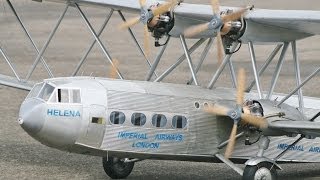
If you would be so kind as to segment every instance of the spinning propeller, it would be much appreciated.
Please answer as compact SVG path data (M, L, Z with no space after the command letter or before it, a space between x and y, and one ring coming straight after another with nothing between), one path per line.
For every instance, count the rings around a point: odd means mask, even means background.
M147 56L151 55L150 54L150 45L149 38L148 23L156 18L160 15L167 12L168 11L177 3L176 0L172 0L169 2L167 2L149 10L146 4L146 0L139 0L141 8L140 16L130 19L120 25L120 29L123 29L131 27L134 25L140 23L138 22L142 22L144 25L144 49L146 53Z
M225 158L229 158L231 156L234 149L236 138L238 124L240 121L257 127L260 128L266 128L267 126L267 122L264 118L251 115L252 114L246 114L242 112L242 106L244 97L245 83L245 73L244 69L240 69L239 73L238 74L238 85L237 89L236 106L234 109L228 109L228 108L216 105L205 108L206 112L221 116L227 116L231 118L234 122L227 147L225 153Z
M236 11L226 15L221 16L219 1L220 0L211 0L211 6L214 14L211 21L207 23L205 23L188 28L183 34L187 37L192 37L203 32L208 30L212 31L217 32L216 39L217 37L216 43L217 41L217 54L218 62L221 63L224 55L224 46L223 48L221 33L225 34L228 33L229 29L227 28L229 22L237 20L241 18L244 13L248 10L252 8L252 6L246 8L242 8Z

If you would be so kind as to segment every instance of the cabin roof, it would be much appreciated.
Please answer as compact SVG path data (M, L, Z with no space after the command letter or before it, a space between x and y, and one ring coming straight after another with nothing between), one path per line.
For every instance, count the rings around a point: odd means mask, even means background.
M192 98L203 99L227 99L234 100L234 90L231 89L219 88L211 90L198 86L192 85L176 84L172 83L154 82L143 81L129 80L111 79L98 77L62 77L60 78L56 78L46 79L45 81L53 84L57 86L62 86L66 87L70 86L85 87L93 87L102 86L109 91L123 91L133 93L145 93L159 95L175 96Z

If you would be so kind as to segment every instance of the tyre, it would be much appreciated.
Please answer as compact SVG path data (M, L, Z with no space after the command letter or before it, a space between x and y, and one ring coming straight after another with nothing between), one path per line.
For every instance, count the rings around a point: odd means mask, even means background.
M246 166L244 170L243 176L243 180L276 180L277 178L277 172L274 165L268 162L262 162L257 165L253 166Z
M103 161L102 159L103 165L104 171L105 171L107 175L113 179L121 179L125 178L130 175L134 166L134 162L124 162L124 160L116 157L103 157Z

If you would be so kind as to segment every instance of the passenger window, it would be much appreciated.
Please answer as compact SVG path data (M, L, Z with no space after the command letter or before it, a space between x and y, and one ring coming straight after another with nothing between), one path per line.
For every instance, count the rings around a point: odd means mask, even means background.
M69 98L68 89L58 89L58 102L65 103L69 103Z
M183 128L187 125L187 121L186 117L178 115L177 115L173 117L172 121L172 125L174 128L181 129Z
M110 120L112 124L123 124L125 121L125 114L121 112L115 111L111 113L110 116Z
M78 89L72 89L74 90L70 90L70 97L71 103L81 103L80 92L80 90Z
M132 124L136 126L143 126L146 122L146 116L144 114L140 113L133 113L131 119Z
M153 126L158 127L164 127L166 125L167 121L166 117L164 115L160 114L155 114L154 116L153 114L152 121Z

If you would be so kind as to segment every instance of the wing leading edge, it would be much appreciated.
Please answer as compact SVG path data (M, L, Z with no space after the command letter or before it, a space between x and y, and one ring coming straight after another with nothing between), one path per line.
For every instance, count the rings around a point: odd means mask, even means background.
M245 16L245 20L265 25L269 27L285 29L289 31L294 31L303 33L307 33L312 35L316 35L320 34L320 11L298 10L280 10L258 9L254 9ZM179 16L184 16L190 20L192 19L198 21L206 21L210 20L213 14L210 6L208 5L197 4L181 3L182 4L175 8L174 13ZM139 0L79 0L75 2L77 2L81 5L89 5L102 6L118 10L140 13L140 9ZM64 3L69 2L65 0L45 0L48 1ZM148 0L146 4L150 5L156 2L162 2L164 1ZM221 7L221 11L228 9L238 9L235 7Z
M281 120L277 121L269 122L269 124L268 128L275 130L287 132L289 133L300 134L316 137L320 137L320 124L319 122L303 121L296 121L284 120Z
M252 11L245 17L246 20L251 21L262 24L277 27L284 28L289 30L317 35L320 34L320 11L298 10L274 10L260 9L256 9Z

